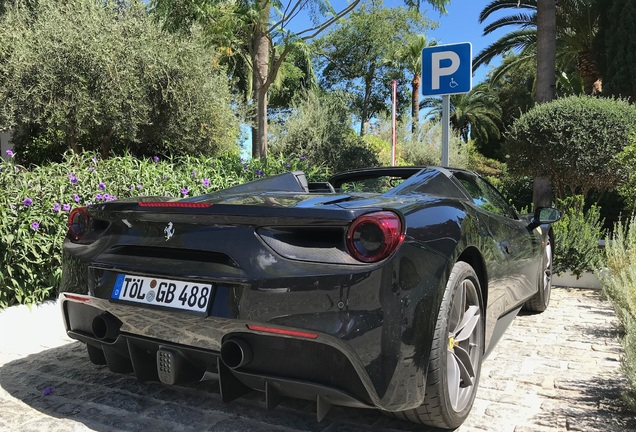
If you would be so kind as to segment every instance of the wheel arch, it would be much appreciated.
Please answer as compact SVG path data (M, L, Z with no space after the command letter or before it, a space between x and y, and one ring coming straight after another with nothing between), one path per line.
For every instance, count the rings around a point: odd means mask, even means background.
M484 308L486 308L488 304L488 282L486 266L483 257L477 248L473 246L470 246L463 251L458 258L457 261L463 261L470 265L475 271L479 279L483 304Z

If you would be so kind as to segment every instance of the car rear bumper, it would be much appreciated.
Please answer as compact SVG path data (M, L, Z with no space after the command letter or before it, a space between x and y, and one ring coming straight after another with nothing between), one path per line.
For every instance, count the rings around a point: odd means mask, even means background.
M181 384L199 381L207 373L218 374L223 401L230 401L254 390L265 392L268 408L274 408L280 395L317 401L319 419L325 415L330 405L375 408L394 410L394 406L385 403L377 393L372 381L356 354L346 343L329 335L319 334L316 339L311 339L251 331L243 321L196 317L196 321L205 320L208 328L216 329L217 334L192 335L200 340L180 341L151 337L155 317L152 310L144 310L150 317L146 320L140 319L138 311L134 320L128 320L132 316L121 312L130 306L110 303L106 300L63 292L60 297L68 336L86 344L91 361L97 364L105 364L115 373L133 373L142 381L159 381L169 384ZM223 359L222 348L227 341L243 343L249 351L249 359L239 364L234 360ZM189 314L174 313L186 321L193 319ZM164 325L171 315L161 310Z

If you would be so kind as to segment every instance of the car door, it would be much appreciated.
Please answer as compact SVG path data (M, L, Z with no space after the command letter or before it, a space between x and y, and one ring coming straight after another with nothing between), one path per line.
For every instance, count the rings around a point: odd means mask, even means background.
M455 176L466 190L472 199L474 204L483 211L482 214L497 249L498 255L496 260L499 264L495 275L497 284L502 288L505 296L505 309L509 310L519 305L536 292L536 269L534 256L536 247L534 243L532 234L528 231L527 222L519 218L516 212L493 186L482 178L469 172L455 172Z

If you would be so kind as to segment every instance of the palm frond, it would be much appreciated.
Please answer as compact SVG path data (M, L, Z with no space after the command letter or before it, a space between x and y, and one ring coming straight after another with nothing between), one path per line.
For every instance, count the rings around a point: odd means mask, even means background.
M534 44L536 47L536 29L525 29L514 31L505 35L481 51L473 60L473 71L483 64L487 64L495 57L511 50L521 50Z
M479 16L479 22L482 23L491 16L490 15L500 10L505 9L519 8L532 9L536 10L537 0L495 0L488 4L481 12Z
M484 29L483 34L486 35L491 33L494 31L510 26L520 26L523 28L536 27L536 13L531 14L519 14L501 18L488 25Z

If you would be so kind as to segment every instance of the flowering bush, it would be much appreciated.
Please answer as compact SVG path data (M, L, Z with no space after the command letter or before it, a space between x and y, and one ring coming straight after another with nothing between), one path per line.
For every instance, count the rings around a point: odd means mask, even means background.
M312 180L324 180L328 172L320 165L314 165L302 157L277 158L269 157L265 163L258 160L245 161L233 156L217 158L187 157L176 159L162 159L156 155L153 159L138 159L130 155L103 160L92 154L67 154L62 162L28 169L15 163L10 152L8 161L0 160L0 271L0 309L16 303L34 303L55 295L61 278L61 248L66 232L68 214L73 207L109 201L119 198L138 196L169 196L182 198L205 194L266 176L301 169Z

